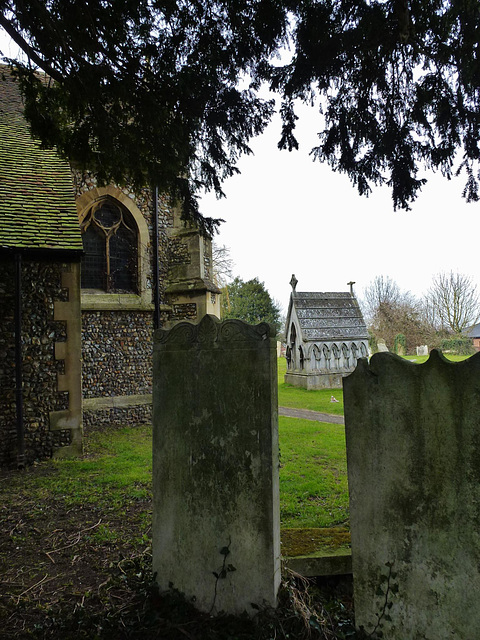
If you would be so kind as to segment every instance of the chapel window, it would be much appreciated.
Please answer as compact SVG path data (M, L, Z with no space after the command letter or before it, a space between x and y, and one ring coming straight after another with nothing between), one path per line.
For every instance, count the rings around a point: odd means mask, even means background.
M303 371L304 367L304 352L302 346L299 346L300 367Z
M110 293L138 293L138 235L136 225L130 213L118 204L108 198L94 204L83 219L81 226L83 245L85 254L82 260L81 285L83 289L95 289Z

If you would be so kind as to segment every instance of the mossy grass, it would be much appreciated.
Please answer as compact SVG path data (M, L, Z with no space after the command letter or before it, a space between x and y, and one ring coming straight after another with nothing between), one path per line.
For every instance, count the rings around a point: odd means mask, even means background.
M133 428L127 428L116 430L108 430L93 434L86 438L86 454L83 458L63 459L53 459L42 463L45 473L32 476L31 483L38 489L62 496L68 506L74 506L85 502L94 503L99 507L110 508L119 506L123 503L149 497L151 493L152 455L152 429L149 424Z
M282 555L285 557L290 557L322 555L334 555L350 552L350 530L345 527L332 527L330 528L286 528L281 530Z
M46 461L20 472L5 472L0 485L3 518L0 522L0 570L3 574L3 593L0 597L0 618L5 621L3 632L6 639L48 638L58 640L81 637L113 640L194 637L198 640L245 640L342 638L344 629L351 629L351 615L338 600L326 601L323 595L312 597L285 574L278 609L274 611L260 608L254 620L229 616L210 617L198 613L178 595L159 596L151 585L151 426L106 431L88 437L85 458ZM333 499L319 510L325 517L331 509L335 524L345 516L343 509L338 510L337 475L341 475L340 450L344 427L284 418L280 423L282 462L281 475L287 490L294 492L284 503L294 502L297 511L332 490ZM303 555L318 551L322 539L327 554L335 552L346 541L347 529L319 532L327 517L318 521L309 514L304 520L317 530L287 530L281 535L290 554ZM288 521L292 527L301 527L303 521L290 513ZM295 481L302 482L299 495L294 495ZM314 461L302 460L309 455Z
M10 490L2 497L6 501L29 502L34 498L30 516L34 519L42 514L42 503L60 505L63 512L72 513L76 510L86 510L90 513L98 514L98 524L85 536L93 543L116 543L120 535L104 519L130 518L132 534L128 541L130 546L142 545L148 540L151 526L152 474L152 427L148 425L116 430L105 430L87 437L84 457L69 459L51 459L25 469L22 473L9 476Z

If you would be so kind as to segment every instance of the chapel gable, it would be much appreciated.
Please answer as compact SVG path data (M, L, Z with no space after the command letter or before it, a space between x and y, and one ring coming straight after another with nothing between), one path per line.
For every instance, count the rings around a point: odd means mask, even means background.
M338 388L342 387L342 378L353 371L359 357L368 357L368 332L358 302L353 293L352 282L350 292L296 292L297 280L293 274L290 284L292 288L286 322L286 349L287 371L285 377L287 383L309 389Z

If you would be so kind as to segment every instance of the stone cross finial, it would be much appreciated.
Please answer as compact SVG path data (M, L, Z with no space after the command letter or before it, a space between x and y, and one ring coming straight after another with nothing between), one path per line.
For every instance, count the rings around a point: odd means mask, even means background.
M355 285L355 281L351 281L347 283L350 287L350 292L352 296L354 295L353 288L354 283Z
M296 286L298 282L298 281L293 273L289 284L291 285L293 292L297 291L296 290Z

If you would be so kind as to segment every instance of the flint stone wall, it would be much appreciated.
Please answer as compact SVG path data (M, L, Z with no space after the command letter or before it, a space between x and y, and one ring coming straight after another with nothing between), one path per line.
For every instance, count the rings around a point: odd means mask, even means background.
M152 424L152 408L151 404L146 404L141 406L130 405L126 408L90 409L83 409L83 424L85 436L89 436L93 432L98 432L103 431L114 426L138 426L144 424Z
M82 376L84 398L93 398L109 396L122 396L152 393L153 316L152 312L112 311L82 311L82 355L83 359Z
M215 317L206 315L198 325L184 322L167 331L156 331L154 354L154 427L153 460L154 514L153 525L153 568L161 591L168 590L171 584L189 598L195 598L195 606L206 612L252 613L251 603L275 605L280 576L279 510L278 479L278 432L275 333L266 323L253 327L237 320L218 321Z
M133 425L151 421L152 411L151 404L139 407L133 396L152 394L153 318L153 303L137 309L111 309L92 308L84 304L82 311L82 389L84 401L83 421L87 432L104 429L106 425L119 426ZM167 197L160 195L158 199L159 233L159 298L162 306L161 323L185 320L197 320L200 311L196 302L180 303L171 295L167 300L166 289L169 282L169 271L174 265L192 264L192 259L187 245L181 238L169 237L174 225L174 212ZM139 210L147 225L148 237L140 249L147 254L145 277L146 287L149 293L153 286L153 271L154 195L150 189L134 190L128 186L112 188L111 197L127 196ZM73 176L77 198L92 192L99 187L93 174L74 172ZM124 404L121 408L106 407L101 402L115 397ZM111 302L116 300L116 294L101 293L98 297ZM128 398L132 398L132 403L128 406ZM96 297L90 293L90 301Z
M71 433L69 429L50 430L50 412L68 410L68 394L58 391L57 376L65 373L64 360L55 360L55 343L67 340L65 323L54 321L54 302L59 301L68 302L68 292L62 286L62 272L69 267L60 263L23 260L22 265L22 362L25 442L25 456L27 464L44 457L51 457L54 451L71 443ZM14 265L12 260L0 260L0 327L0 466L16 463L16 455L15 352L14 310L15 288Z
M390 640L470 640L477 637L480 626L480 420L480 354L460 363L448 362L438 351L432 351L428 361L420 365L410 363L392 354L375 354L369 363L362 359L354 373L344 380L344 390L352 552L356 625L371 633L375 630Z

